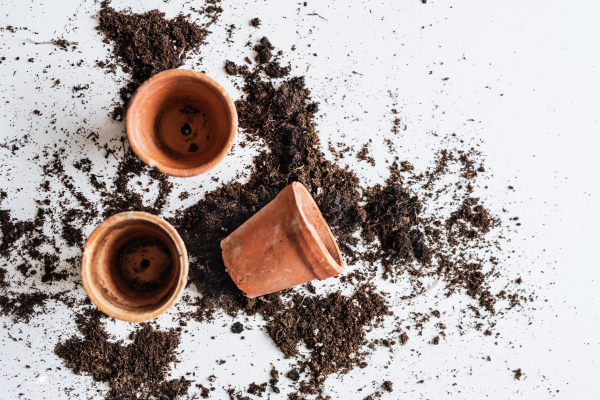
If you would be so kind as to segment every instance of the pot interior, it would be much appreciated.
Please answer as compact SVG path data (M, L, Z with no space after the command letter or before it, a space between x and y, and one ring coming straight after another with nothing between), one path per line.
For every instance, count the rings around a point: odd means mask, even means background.
M90 276L94 284L100 289L98 295L102 297L102 301L107 303L116 308L136 313L144 313L159 308L170 299L177 287L182 268L181 261L174 242L167 232L157 225L145 220L129 220L119 222L103 231L91 256L92 264Z
M128 114L128 118L133 118L133 129L127 131L131 141L135 141L138 155L144 154L156 164L165 168L184 170L193 169L206 165L228 150L228 144L233 131L231 118L227 103L219 89L204 81L190 76L173 75L161 78L139 89L131 106L133 110Z

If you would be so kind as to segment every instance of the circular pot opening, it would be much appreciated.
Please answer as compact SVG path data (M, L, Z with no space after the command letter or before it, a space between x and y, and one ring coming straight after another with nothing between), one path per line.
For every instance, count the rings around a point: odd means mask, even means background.
M139 88L131 101L126 118L127 134L133 150L145 163L167 174L178 176L192 176L206 171L218 163L228 152L232 146L237 127L237 114L234 105L221 86L203 74L187 70L172 70L156 75Z
M117 218L113 217L98 227L89 239L85 249L82 274L85 288L93 302L104 312L117 318L132 321L140 321L153 318L165 311L174 303L185 286L187 274L187 257L171 231L152 220L141 218Z

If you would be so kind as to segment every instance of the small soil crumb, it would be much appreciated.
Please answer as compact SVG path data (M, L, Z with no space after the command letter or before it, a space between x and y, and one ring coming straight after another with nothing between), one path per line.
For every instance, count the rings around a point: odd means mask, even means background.
M521 380L521 378L523 374L522 370L521 369L521 368L518 369L513 371L515 375L514 374L515 378L515 379L520 380Z
M357 155L357 159L367 162L373 166L375 166L375 160L369 153L369 144L372 142L369 139L369 143L365 144Z
M433 312L432 310L432 314L437 318L440 318L441 315L439 311L438 310L434 310Z
M266 392L267 388L267 382L265 382L259 385L253 382L254 383L251 383L247 391L249 393L255 395L259 397L262 397L262 393Z
M286 376L293 381L298 381L300 377L298 370L294 369L293 369L289 371Z
M188 152L197 152L198 150L199 149L197 144L193 143L191 144L190 145L190 146L188 150Z
M203 384L196 384L195 386L201 390L200 396L205 399L207 399L209 398L210 390L202 385Z
M244 327L240 322L236 322L232 325L231 330L231 332L237 334L239 334L244 331Z
M190 193L186 191L184 191L180 193L178 197L181 200L185 200L189 198L190 197Z
M261 24L261 20L259 18L255 18L250 21L250 25L254 27L259 27Z
M382 385L385 390L389 392L393 392L393 382L392 382L388 380L384 381L383 385Z
M271 375L271 379L269 380L269 384L274 393L280 393L280 390L278 386L277 388L277 385L279 381L279 371L274 367L272 367L270 374Z
M433 339L432 343L435 345L438 345L440 342L440 338L441 337L437 336Z
M400 340L401 344L405 345L404 344L409 340L409 337L406 332L405 332L400 335Z
M42 313L43 307L50 296L48 294L39 292L33 293L23 293L7 295L0 295L0 314L13 317L15 322L23 322L27 324L31 319L34 316Z

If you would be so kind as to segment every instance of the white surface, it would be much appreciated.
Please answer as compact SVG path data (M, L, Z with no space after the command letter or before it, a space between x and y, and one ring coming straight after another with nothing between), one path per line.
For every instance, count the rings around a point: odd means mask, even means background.
M376 350L368 368L328 379L325 392L338 399L361 399L377 390L384 379L393 380L395 391L382 399L498 399L599 398L596 382L600 352L597 243L600 233L598 150L600 146L600 55L598 19L600 3L593 1L449 1L323 2L309 1L307 8L295 2L271 1L246 2L225 0L221 19L200 55L187 64L219 80L236 99L241 95L221 69L226 58L238 62L253 54L244 44L266 35L292 62L293 74L306 75L307 85L320 105L319 128L323 145L343 140L357 149L371 137L378 168L353 163L364 185L383 181L387 175L385 159L392 160L382 139L391 136L391 108L397 108L408 129L396 140L397 155L421 168L429 167L440 136L455 134L485 154L488 177L475 192L505 222L509 216L519 216L522 226L507 232L500 261L507 280L520 275L529 289L535 290L538 300L524 313L510 312L497 323L498 342L471 330L461 337L456 327L459 313L452 308L470 301L465 295L446 299L438 290L394 310L401 319L411 311L427 312L433 307L445 312L448 338L435 348L427 342L438 332L429 323L422 337L412 337L408 346ZM109 50L94 29L98 3L73 1L31 2L6 0L0 7L0 25L27 26L31 31L1 32L0 55L8 58L0 67L0 96L3 103L1 141L32 135L14 155L2 148L2 187L10 194L1 207L14 209L18 218L32 217L43 162L30 159L46 145L70 146L70 161L86 156L94 161L94 170L109 179L117 162L76 132L78 128L99 133L101 143L118 144L124 125L110 121L107 113L121 83L94 67L94 61L104 59ZM59 303L46 315L34 318L32 325L14 324L2 316L0 371L3 399L100 398L107 386L93 383L89 376L74 376L53 353L54 344L76 331L69 311ZM262 321L251 319L245 342L229 333L231 317L221 317L218 322L201 324L190 322L183 337L181 363L174 368L172 377L194 371L197 382L207 386L209 374L218 376L211 399L226 399L225 387L247 388L249 383L267 381L271 363L286 373L292 360L285 360L260 328ZM253 152L237 147L222 166L201 178L171 180L177 185L167 207L171 211L194 202L215 185L211 176L226 181L250 162ZM129 6L135 11L159 8L171 16L200 4L153 0L141 6L120 0L112 3L117 10ZM80 43L74 53L26 42L49 40L60 36ZM71 86L90 83L84 99L72 99ZM234 44L224 44L228 25L235 23ZM110 330L124 335L131 327L118 321ZM264 23L260 29L251 28L247 22L258 15ZM157 320L162 327L170 326L174 312ZM178 201L177 194L185 189L194 195L186 201ZM518 382L510 371L521 367L526 375ZM369 333L369 337L382 337L386 328ZM86 187L83 175L68 171ZM63 259L78 253L65 247ZM56 119L57 131L51 130L50 120ZM36 108L44 114L40 117L30 114ZM214 361L224 358L228 362L220 366ZM82 59L82 67L68 66ZM55 88L50 78L62 80ZM282 378L284 394L290 390Z

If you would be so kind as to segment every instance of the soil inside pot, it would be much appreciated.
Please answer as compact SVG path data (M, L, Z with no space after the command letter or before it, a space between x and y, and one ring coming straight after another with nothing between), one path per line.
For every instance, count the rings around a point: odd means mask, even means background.
M161 150L167 157L180 161L186 164L197 164L198 159L204 160L210 158L217 149L219 142L219 135L212 133L214 128L211 122L216 117L212 109L205 107L201 102L186 97L175 100L169 98L165 106L156 117L154 123L154 131Z
M125 284L133 290L140 292L152 291L166 284L171 274L173 267L173 260L169 248L162 242L152 237L140 237L126 243L120 247L116 254L116 261L119 267L119 272Z

